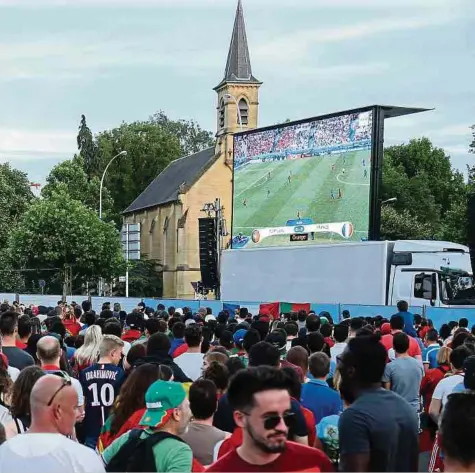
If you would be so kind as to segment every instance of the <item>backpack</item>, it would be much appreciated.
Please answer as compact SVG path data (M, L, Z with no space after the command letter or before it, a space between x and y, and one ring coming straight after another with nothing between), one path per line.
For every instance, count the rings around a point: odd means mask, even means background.
M131 430L127 441L113 457L106 467L106 472L115 473L138 472L136 473L149 472L155 472L156 470L153 448L157 443L168 438L172 438L183 443L183 439L166 432L157 432L142 439L140 436L144 431L140 429Z

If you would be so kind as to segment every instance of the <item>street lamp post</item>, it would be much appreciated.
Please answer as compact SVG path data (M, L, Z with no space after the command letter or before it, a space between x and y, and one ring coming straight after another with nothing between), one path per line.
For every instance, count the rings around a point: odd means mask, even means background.
M107 171L110 165L114 160L120 156L125 156L127 155L127 151L123 150L125 151L122 151L111 159L107 165L103 173L100 184L99 208L99 217L102 221L102 194L103 184L105 177Z
M224 97L225 99L229 100L229 99L234 101L236 103L238 119L241 133L243 130L243 126L241 112L239 108L239 104L235 96L234 96L230 94L225 94Z
M103 185L106 173L110 165L114 160L120 156L124 156L128 155L126 150L122 151L111 159L104 170L100 183L99 207L99 217L102 221L102 193ZM100 278L99 283L99 295L102 296L103 286L103 282L102 278Z
M397 198L395 197L382 201L381 202L381 207L382 205L391 204L397 202Z

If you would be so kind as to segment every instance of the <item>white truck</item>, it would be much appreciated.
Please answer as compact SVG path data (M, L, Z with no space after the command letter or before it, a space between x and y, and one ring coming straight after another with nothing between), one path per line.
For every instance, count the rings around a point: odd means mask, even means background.
M469 249L465 246L449 242L408 240L391 242L383 241L287 247L274 247L224 251L221 260L221 299L229 301L269 302L278 301L375 305L396 305L398 301L405 300L412 306L458 307L475 305L475 294L472 282L472 270Z

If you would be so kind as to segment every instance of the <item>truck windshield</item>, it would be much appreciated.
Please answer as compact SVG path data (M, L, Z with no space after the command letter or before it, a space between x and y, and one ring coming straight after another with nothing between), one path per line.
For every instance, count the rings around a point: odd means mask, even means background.
M475 305L475 290L473 276L465 272L453 270L449 271L445 271L440 274L440 292L441 300L449 304L456 305Z

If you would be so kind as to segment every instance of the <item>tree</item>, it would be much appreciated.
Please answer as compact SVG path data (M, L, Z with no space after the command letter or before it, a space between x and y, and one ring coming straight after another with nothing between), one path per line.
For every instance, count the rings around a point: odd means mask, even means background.
M43 188L41 193L44 198L49 198L58 193L66 193L71 198L80 202L87 207L97 212L99 207L99 201L100 181L96 176L89 180L82 166L83 162L82 157L78 156L73 160L63 161L54 167L46 179L47 183ZM113 208L113 201L109 191L104 185L102 195L102 205L103 219L107 221L110 216Z
M124 263L119 234L113 225L99 220L96 212L88 208L64 192L60 192L33 203L23 216L18 227L11 233L9 241L9 250L19 267L43 270L58 268L62 273L64 278L79 284L91 278L111 278L124 272Z
M150 122L166 130L172 135L178 138L180 144L182 156L186 156L203 150L210 147L214 146L214 139L212 133L203 129L193 120L183 120L173 121L168 118L163 111L159 111L150 118Z
M143 255L141 260L129 262L129 293L130 297L161 297L163 292L163 274L158 261L146 259ZM122 295L125 295L125 283L120 283L119 290Z
M95 176L96 176L99 168L99 162L97 148L91 131L87 124L85 115L81 115L81 119L77 139L78 150L83 160L84 165L84 169L88 178L90 179Z
M394 211L383 209L382 218L382 234L389 238L421 238L429 233L433 238L443 234L451 240L459 241L461 234L455 229L451 230L447 224L450 219L460 219L460 208L466 205L467 187L462 174L452 168L449 158L442 149L434 147L428 138L411 140L408 144L389 147L385 151L383 167L382 200L397 197L397 202L392 206ZM402 225L398 230L397 224Z

